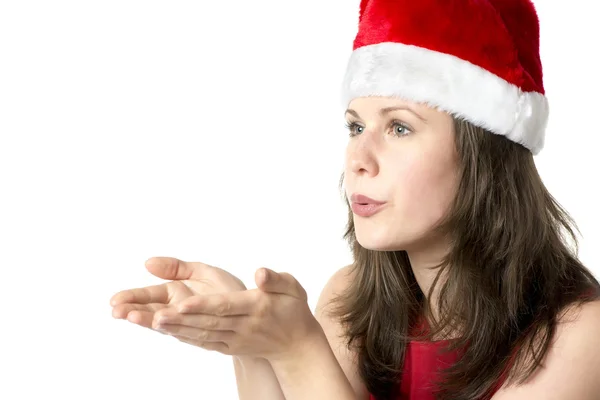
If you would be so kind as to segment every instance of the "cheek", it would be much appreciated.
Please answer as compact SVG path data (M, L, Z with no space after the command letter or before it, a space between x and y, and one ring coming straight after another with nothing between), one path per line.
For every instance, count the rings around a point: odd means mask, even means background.
M445 215L454 196L456 188L456 167L454 163L448 160L431 158L417 159L406 162L401 169L397 169L398 173L396 177L397 187L395 194L395 203L398 207L398 217L406 223L416 229L427 229Z

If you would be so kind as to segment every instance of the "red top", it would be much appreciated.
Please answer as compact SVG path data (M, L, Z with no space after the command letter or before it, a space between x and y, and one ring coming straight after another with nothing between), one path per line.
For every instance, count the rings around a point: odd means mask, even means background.
M433 392L434 387L433 383L437 380L436 371L444 369L456 362L460 354L460 349L450 352L441 352L440 350L451 342L448 340L441 340L439 341L412 341L407 344L400 388L400 394L397 400L435 400ZM501 387L502 381L500 381L490 395L480 400L487 400ZM376 400L372 393L368 400Z
M443 341L425 342L412 341L407 344L404 366L403 366L399 400L435 400L432 383L436 378L436 371L447 367L457 361L458 355L458 350L454 352L438 354L438 350L449 342L443 339ZM376 400L374 396L370 395L369 400Z
M432 383L437 380L436 371L446 368L453 363L457 361L460 353L460 348L452 352L438 353L439 350L450 342L449 340L441 340L439 341L413 341L408 343L405 354L405 361L403 367L401 376L400 395L396 400L435 400L432 390ZM518 349L514 348L511 354L511 359L507 365L507 369L492 390L490 394L481 400L489 400L500 388L504 382L508 368L512 363ZM580 296L580 299L592 299L597 298L598 294L595 288L591 288ZM422 320L420 325L417 325L416 329L422 329L427 332L428 327L425 320ZM374 396L370 395L369 400L376 400Z

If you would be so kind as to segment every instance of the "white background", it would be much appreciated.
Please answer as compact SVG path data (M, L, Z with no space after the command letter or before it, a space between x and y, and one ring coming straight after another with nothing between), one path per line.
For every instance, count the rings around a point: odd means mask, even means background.
M347 215L338 186L347 136L339 96L340 84L356 30L359 0L251 1L47 1L3 0L0 4L0 248L2 273L0 335L0 399L60 398L65 399L235 399L237 395L230 357L201 350L111 316L110 297L119 290L160 282L145 271L143 261L156 255L214 264L235 273L252 288L254 271L261 266L292 273L306 288L312 308L329 275L352 260L342 236ZM596 249L600 239L596 194L600 162L597 155L598 125L599 59L594 51L600 28L588 0L572 0L566 8L563 2L537 1L542 30L541 48L551 112L546 147L536 159L543 178L553 194L576 219L582 233L580 257L596 274L600 269Z

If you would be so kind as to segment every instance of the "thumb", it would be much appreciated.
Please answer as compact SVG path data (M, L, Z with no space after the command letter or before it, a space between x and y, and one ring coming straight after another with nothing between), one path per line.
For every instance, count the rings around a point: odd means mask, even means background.
M160 278L167 280L181 280L194 279L198 278L206 268L210 268L210 266L197 262L193 263L187 262L171 257L152 257L145 262L146 269L152 274Z
M255 275L255 280L258 288L265 292L284 294L298 298L303 300L307 300L307 295L304 289L294 277L287 273L279 273L267 268L259 268Z

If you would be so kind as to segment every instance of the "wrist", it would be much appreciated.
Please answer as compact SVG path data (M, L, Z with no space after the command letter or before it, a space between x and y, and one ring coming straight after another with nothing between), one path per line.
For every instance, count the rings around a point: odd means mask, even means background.
M249 364L253 364L269 362L269 361L262 357L253 356L247 355L232 355L232 358L235 363L244 364L244 365Z
M291 349L284 354L275 355L268 357L268 361L277 372L282 375L289 376L303 373L302 369L311 368L325 355L332 352L327 338L318 321L316 327L303 340L299 342Z
M299 348L293 353L289 353L287 357L278 357L270 360L271 365L286 399L291 400L297 400L311 398L355 399L354 390L338 361L322 329L321 334L317 334L305 343L305 347Z
M251 374L263 370L267 369L272 370L270 362L264 358L260 357L250 356L232 356L233 364L236 374L240 374L240 376L245 376L249 373Z

